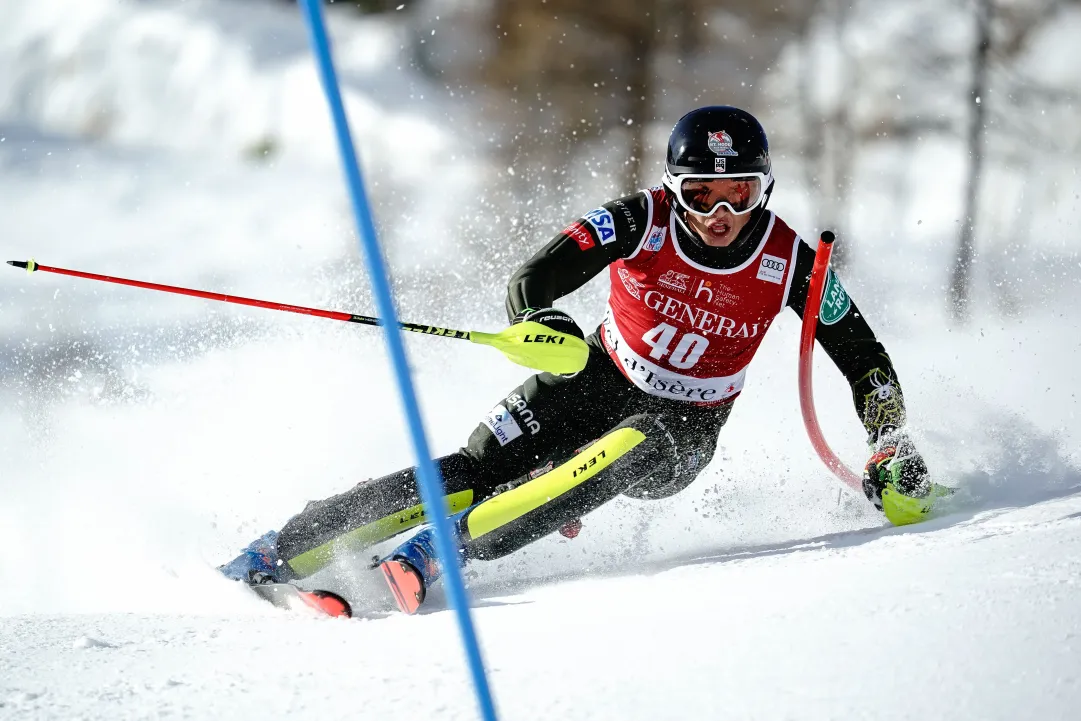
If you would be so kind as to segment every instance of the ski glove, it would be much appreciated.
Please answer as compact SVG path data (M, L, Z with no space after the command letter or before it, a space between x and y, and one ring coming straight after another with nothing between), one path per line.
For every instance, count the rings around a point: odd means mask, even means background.
M584 340L584 334L576 322L567 314L553 308L534 309L526 308L517 314L512 321L512 325L528 321L538 323L554 331Z
M882 493L888 485L892 485L894 491L905 496L920 498L926 496L931 491L931 485L926 464L915 448L907 433L901 429L887 425L882 427L877 440L872 448L873 453L864 470L863 481L863 489L866 496L879 510L883 510Z

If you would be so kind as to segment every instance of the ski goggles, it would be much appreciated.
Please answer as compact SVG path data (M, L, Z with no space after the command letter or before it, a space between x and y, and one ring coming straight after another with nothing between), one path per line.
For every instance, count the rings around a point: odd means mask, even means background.
M689 212L699 216L710 217L722 206L735 215L742 215L750 212L763 201L768 185L768 179L765 174L758 173L735 175L706 174L700 175L682 175L674 176L665 173L665 183L674 194L680 206Z

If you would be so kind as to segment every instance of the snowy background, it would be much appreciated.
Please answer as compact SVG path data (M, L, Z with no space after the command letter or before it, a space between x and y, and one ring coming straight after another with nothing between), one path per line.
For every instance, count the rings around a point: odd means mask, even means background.
M965 6L863 0L836 22L837 2L813 8L802 32L786 35L747 99L773 134L778 187L772 206L806 237L817 235L824 205L800 110L828 120L842 104L855 141L844 175L844 240L851 239L843 277L897 364L921 447L936 475L961 489L954 514L912 530L888 529L867 503L843 490L814 456L799 417L796 383L797 317L785 317L765 342L712 463L688 491L659 503L618 501L588 517L579 539L548 538L500 562L474 565L469 583L498 705L506 718L1074 718L1081 703L1081 473L1077 359L1081 350L1079 118L1081 7L1047 2L994 80L1003 100L989 140L969 323L952 322L945 303L968 159L961 135L950 132L895 133L884 117L964 118L966 100L928 60L923 80L888 51L922 39L963 55L972 33ZM438 592L422 617L386 616L386 601L372 597L370 617L353 623L296 618L267 607L213 569L305 504L411 462L381 343L370 329L43 274L30 277L4 265L0 291L0 718L157 718L476 717L453 622ZM359 313L372 311L322 97L295 6L254 0L116 1L0 0L0 257ZM586 173L555 183L519 132L509 165L498 138L508 133L480 86L451 83L417 62L418 36L445 43L430 58L463 58L471 37L450 21L485 3L441 0L370 16L334 6L329 21L403 319L464 328L499 329L507 275L568 220L622 193L619 130L576 146ZM524 371L480 347L423 337L408 341L435 452L451 453ZM827 361L816 366L818 410L833 447L855 468L867 454L845 383ZM686 108L728 99L679 88L648 122L643 182L656 183L666 131ZM587 328L601 319L603 278L562 303ZM368 579L341 568L344 591L369 596ZM1023 17L1025 2L1001 7Z

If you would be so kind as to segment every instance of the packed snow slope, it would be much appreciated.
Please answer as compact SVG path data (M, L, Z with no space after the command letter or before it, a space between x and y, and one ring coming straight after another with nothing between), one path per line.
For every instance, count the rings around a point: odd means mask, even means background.
M675 559L623 577L584 577L554 586L521 586L491 595L483 590L475 613L502 718L530 720L726 718L741 719L1073 719L1081 693L1081 623L1077 611L1081 550L1081 496L1019 508L944 520L913 531L871 530ZM477 718L449 612L361 621L313 620L252 607L220 615L28 615L6 620L0 632L5 659L18 659L4 675L1 713L11 718L135 719L140 718Z
M921 270L907 286L875 264L856 265L845 279L898 366L919 445L940 480L960 488L950 514L916 528L892 530L866 502L842 489L814 456L799 419L796 380L797 319L789 313L767 337L711 464L685 493L654 504L619 500L587 517L578 539L547 538L501 561L470 567L469 585L498 704L506 719L816 718L1072 719L1081 705L1081 548L1081 437L1077 425L1081 315L1075 286L1029 278L1055 298L1008 319L983 310L962 330L942 321L943 245L927 228L952 226L951 210L929 202L940 214L880 241L891 267L910 262ZM29 277L3 265L0 280L0 711L1 719L272 718L476 718L456 630L438 589L419 618L388 614L388 600L364 570L342 566L324 580L359 601L360 621L319 620L277 612L217 575L215 566L304 505L412 461L381 345L371 329L40 274ZM0 260L17 259L358 313L372 311L312 70L293 8L230 3L1 2L0 63L18 72L0 74ZM464 148L468 139L448 135L462 109L399 62L397 26L339 17L334 22L354 112L406 318L456 327L498 329L504 272L527 253L478 270L445 231L484 161L444 152L431 208L416 208L416 178L387 166L385 152L402 133L422 133L435 148ZM408 339L434 450L448 454L527 372L486 349L433 337ZM845 382L821 356L815 381L821 419L838 453L856 467L867 453ZM603 282L563 304L587 328L601 316ZM1055 278L1073 277L1078 259L1060 246L1047 250ZM783 215L803 201L782 183L775 204ZM575 198L576 214L605 198ZM281 147L252 155L265 135ZM872 233L860 259L877 252Z

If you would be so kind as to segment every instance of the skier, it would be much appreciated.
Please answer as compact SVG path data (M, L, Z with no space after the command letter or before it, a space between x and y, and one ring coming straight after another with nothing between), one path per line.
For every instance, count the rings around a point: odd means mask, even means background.
M746 370L774 318L787 306L802 317L815 252L767 206L774 184L766 134L752 114L727 105L695 109L679 120L670 136L662 185L606 203L572 222L510 278L505 308L512 323L534 320L559 335L584 336L574 319L551 306L607 268L612 283L604 321L586 340L590 350L585 368L571 375L535 374L500 400L457 453L437 459L462 556L458 561L501 557L558 530L570 538L578 534L581 516L621 494L637 499L663 499L687 487L710 461L721 431L744 384ZM267 533L221 569L227 576L250 583L298 579L424 522L414 468L364 482L342 494L310 504L279 531ZM926 466L905 431L905 406L893 363L835 274L830 271L817 326L818 341L849 382L857 412L867 432L872 457L865 467L863 489L881 511L884 488L910 499L926 498L930 489ZM381 566L402 611L414 612L441 573L431 527L424 526L382 561Z

